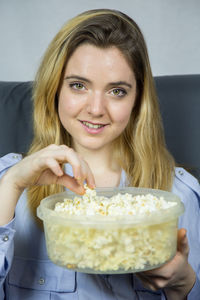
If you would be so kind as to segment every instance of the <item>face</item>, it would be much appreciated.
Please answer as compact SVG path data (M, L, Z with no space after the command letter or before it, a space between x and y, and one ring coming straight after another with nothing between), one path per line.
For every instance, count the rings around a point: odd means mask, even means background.
M72 137L75 150L81 153L84 149L96 150L104 148L109 149L112 143L124 130L127 126L136 97L136 82L134 74L120 50L114 46L106 49L102 49L85 43L77 48L67 63L64 74L64 79L59 93L58 110L60 120L65 129L69 132Z

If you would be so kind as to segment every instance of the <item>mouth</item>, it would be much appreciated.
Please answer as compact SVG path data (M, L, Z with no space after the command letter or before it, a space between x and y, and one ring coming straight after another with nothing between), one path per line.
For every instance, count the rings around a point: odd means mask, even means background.
M93 123L87 121L83 121L79 120L82 125L86 130L89 133L98 133L102 132L102 130L109 124Z
M96 129L106 126L106 124L101 124L91 123L87 121L81 121L81 123L89 128L93 128Z

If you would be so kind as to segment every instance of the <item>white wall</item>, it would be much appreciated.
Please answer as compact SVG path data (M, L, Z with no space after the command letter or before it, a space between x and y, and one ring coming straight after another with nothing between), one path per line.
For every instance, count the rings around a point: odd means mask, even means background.
M60 28L68 19L85 10L96 8L114 8L122 11L128 14L138 23L144 34L148 46L153 73L155 75L187 74L200 73L200 0L98 0L25 0L0 0L0 80L11 80L16 81L33 79L43 53L50 41Z

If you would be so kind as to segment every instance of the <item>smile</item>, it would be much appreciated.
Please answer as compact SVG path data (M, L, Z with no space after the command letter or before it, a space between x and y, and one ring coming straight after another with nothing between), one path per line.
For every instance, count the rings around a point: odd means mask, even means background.
M88 134L97 135L103 132L104 132L104 131L108 124L94 124L87 121L81 121L79 122L83 125L82 126Z
M106 125L100 124L94 124L84 121L82 121L83 124L89 128L92 128L97 129L102 127Z

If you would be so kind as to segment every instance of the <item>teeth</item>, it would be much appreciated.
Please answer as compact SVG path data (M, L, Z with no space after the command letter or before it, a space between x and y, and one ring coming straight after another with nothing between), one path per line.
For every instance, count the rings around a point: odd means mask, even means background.
M90 128L98 129L99 128L105 125L96 125L83 121L83 124Z

